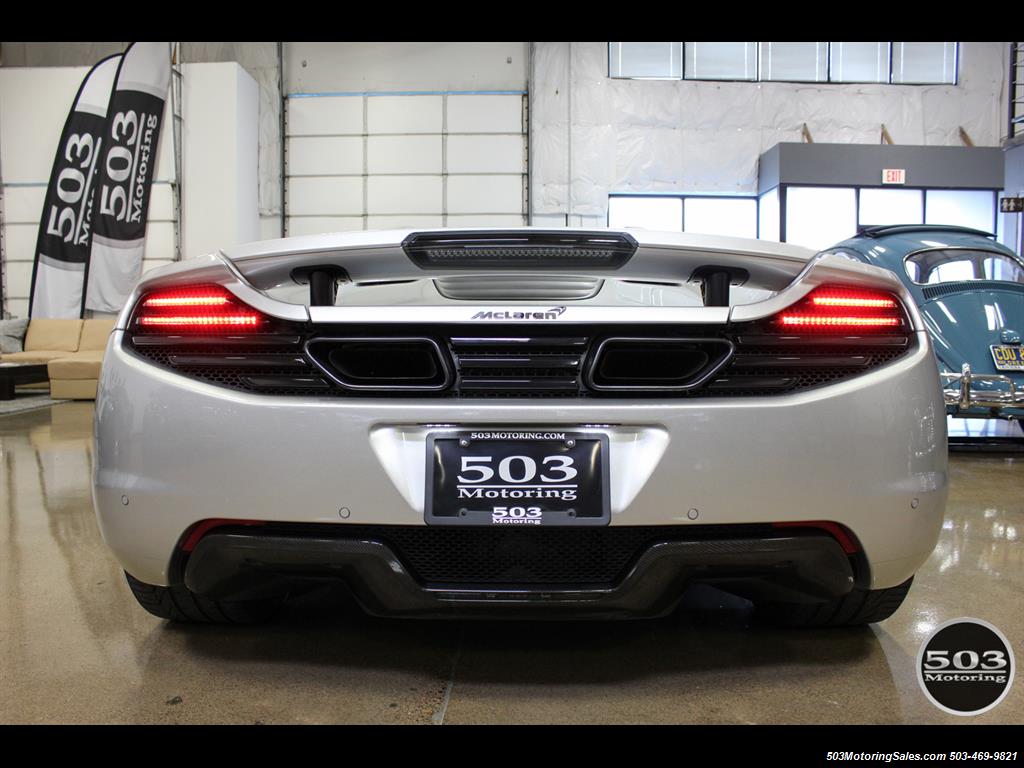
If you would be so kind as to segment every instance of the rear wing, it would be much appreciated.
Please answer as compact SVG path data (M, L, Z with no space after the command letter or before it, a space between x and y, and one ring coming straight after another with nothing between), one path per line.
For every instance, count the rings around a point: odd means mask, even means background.
M901 296L915 329L921 327L914 300L893 272L844 257L781 243L680 233L598 230L549 230L525 228L518 230L365 231L298 237L247 244L151 270L139 282L119 318L117 328L125 328L132 307L142 294L156 288L212 283L224 285L246 303L270 316L293 321L354 322L415 322L423 317L421 306L334 306L338 283L378 284L438 277L508 273L561 278L582 275L648 283L699 283L703 300L701 308L660 306L621 308L571 306L558 317L561 322L587 322L607 318L610 312L627 322L742 322L769 316L794 303L818 285L834 282L889 290ZM465 321L478 310L522 309L458 303L430 308L431 316L445 322ZM752 303L730 305L730 289L738 284L764 289L773 295ZM309 285L309 303L295 303L272 297L272 288Z
M301 237L244 245L221 252L243 278L258 290L267 290L290 282L310 285L311 306L333 304L333 287L339 281L368 283L487 273L520 272L602 276L628 280L701 283L707 306L728 306L729 285L749 284L780 291L800 273L814 253L810 250L777 243L675 233L656 233L566 229L552 230L525 228L513 230L465 230L362 232Z

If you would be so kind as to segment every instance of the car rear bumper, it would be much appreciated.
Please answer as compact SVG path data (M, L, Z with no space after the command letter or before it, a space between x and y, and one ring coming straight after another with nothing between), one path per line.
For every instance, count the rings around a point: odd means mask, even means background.
M610 456L610 526L761 524L826 520L846 526L861 543L874 588L892 587L907 580L932 552L941 526L947 491L946 421L935 360L923 331L914 350L890 364L841 383L785 396L658 400L618 399L418 399L281 397L246 394L191 380L133 357L121 348L122 332L114 332L108 345L97 399L94 498L102 534L124 568L144 583L170 584L170 565L185 531L199 521L218 518L299 523L424 526L426 439L435 432L463 428L527 426L588 431L608 437Z
M964 363L960 373L940 373L944 388L943 393L945 404L950 415L963 418L974 416L985 418L1024 418L1024 388L1011 376L1003 374L974 374L969 364Z
M184 568L184 584L193 592L215 599L242 599L324 580L343 582L366 611L375 615L427 618L451 615L613 618L659 616L671 611L691 582L712 583L743 596L790 600L819 600L843 596L855 585L850 559L835 539L823 535L783 536L761 539L730 538L692 541L655 541L642 548L621 577L613 583L584 585L534 584L424 584L383 537L360 537L239 533L211 533L199 542Z

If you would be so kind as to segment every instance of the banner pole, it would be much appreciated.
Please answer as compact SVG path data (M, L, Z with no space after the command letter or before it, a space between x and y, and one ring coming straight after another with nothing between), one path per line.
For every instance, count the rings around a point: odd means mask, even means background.
M174 181L172 186L175 223L175 241L174 260L179 262L182 258L183 228L183 213L182 209L183 189L183 75L181 67L181 42L172 42L171 47L171 75L172 129L174 164Z

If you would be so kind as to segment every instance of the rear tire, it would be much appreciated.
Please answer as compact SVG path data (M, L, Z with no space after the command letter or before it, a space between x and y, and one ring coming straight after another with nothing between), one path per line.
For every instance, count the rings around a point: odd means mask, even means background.
M763 602L755 605L755 615L764 623L788 627L834 627L863 625L882 621L890 617L902 604L913 582L913 576L905 582L892 588L876 590L855 589L842 597L821 603L797 603Z
M192 592L183 585L159 586L141 582L126 572L125 575L129 586L138 603L147 611L157 617L175 622L186 623L231 624L251 624L266 621L276 613L283 601L279 600L223 601L212 600Z

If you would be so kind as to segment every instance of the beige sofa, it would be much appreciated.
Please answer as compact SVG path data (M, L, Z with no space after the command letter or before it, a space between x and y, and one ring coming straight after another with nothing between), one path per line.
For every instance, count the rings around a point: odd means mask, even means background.
M4 362L43 363L47 364L50 385L51 397L58 399L94 399L105 346L115 322L114 318L84 320L62 319L34 319L30 322L24 342L24 351L4 354L0 358Z

